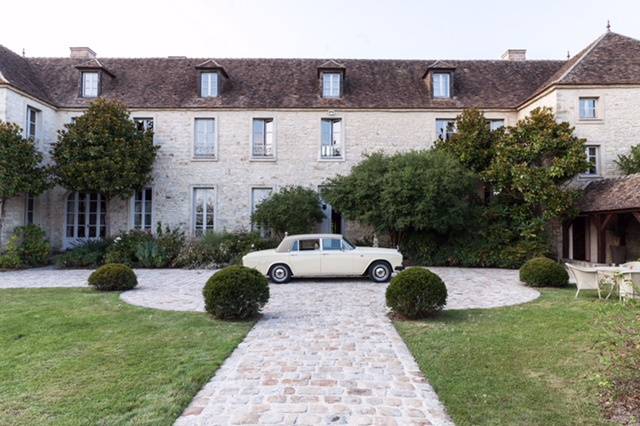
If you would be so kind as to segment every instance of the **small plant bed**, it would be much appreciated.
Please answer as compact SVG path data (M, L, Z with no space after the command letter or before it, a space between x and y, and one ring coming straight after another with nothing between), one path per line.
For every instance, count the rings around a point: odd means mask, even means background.
M624 419L631 425L629 413L634 402L629 391L637 391L640 380L640 355L636 321L640 313L638 306L599 302L595 294L574 301L575 288L543 289L541 298L529 304L497 309L441 312L438 316L425 321L395 321L396 327L457 425L587 425L610 424L611 419L619 423Z
M219 322L204 314L157 311L130 306L120 301L117 293L101 293L87 289L13 289L0 291L1 306L0 315L0 424L23 425L48 424L130 424L171 425L192 399L249 331L252 322Z

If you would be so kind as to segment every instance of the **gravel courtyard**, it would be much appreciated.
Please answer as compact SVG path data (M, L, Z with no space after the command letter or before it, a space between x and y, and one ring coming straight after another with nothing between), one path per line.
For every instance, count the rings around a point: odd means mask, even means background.
M177 421L177 425L257 424L398 424L446 425L452 423L437 396L426 380L387 316L384 300L385 286L360 279L345 280L298 280L288 284L271 286L271 298L261 319L211 380L199 393ZM444 279L449 292L448 309L488 308L522 303L536 299L540 293L519 283L517 271L494 269L439 268L431 268ZM134 305L167 310L203 311L202 286L213 271L191 270L136 270L140 283L138 288L122 293L121 299ZM25 287L84 287L90 271L42 269L0 273L0 288Z

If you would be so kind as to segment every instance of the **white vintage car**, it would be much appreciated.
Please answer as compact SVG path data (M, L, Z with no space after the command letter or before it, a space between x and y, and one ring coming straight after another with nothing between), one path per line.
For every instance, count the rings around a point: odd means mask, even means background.
M286 236L276 249L256 251L246 255L241 259L244 266L254 268L271 279L275 283L286 283L293 277L318 277L361 276L368 275L374 282L385 282L389 280L394 270L403 270L403 256L397 249L366 247L357 247L341 235L335 234L306 234Z

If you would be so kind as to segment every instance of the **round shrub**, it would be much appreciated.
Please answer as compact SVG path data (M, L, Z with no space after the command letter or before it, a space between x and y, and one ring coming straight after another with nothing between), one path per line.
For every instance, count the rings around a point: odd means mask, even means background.
M133 289L137 284L137 278L133 270L124 264L110 263L99 268L90 275L89 280L89 285L93 286L100 291L123 291Z
M220 319L244 319L256 316L269 299L269 289L267 279L255 269L239 266L230 266L214 274L207 282L203 290L206 311Z
M447 297L447 289L444 283L438 275L424 268L411 268L400 273L391 280L386 292L386 301L388 306L396 313L409 318L421 318L440 311L446 303Z
M520 280L529 286L534 287L562 287L568 284L569 277L565 268L558 263L546 257L538 257L529 260L522 266L519 272L519 276Z

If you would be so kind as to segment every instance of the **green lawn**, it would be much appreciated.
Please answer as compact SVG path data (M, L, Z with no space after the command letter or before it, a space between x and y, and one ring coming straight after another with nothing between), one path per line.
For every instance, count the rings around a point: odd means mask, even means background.
M637 321L638 307L609 302L599 302L591 296L573 300L574 289L553 290L543 290L541 299L525 305L490 310L446 311L435 318L425 321L396 321L396 326L457 425L584 425L607 424L600 403L602 393L615 380L615 367L603 360L616 340L616 324Z
M18 289L0 291L0 425L70 424L77 425L151 424L156 425L171 424L251 328L252 322L231 323L215 321L204 314L167 312L133 307L120 301L116 293L107 294L85 289Z

